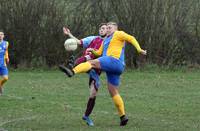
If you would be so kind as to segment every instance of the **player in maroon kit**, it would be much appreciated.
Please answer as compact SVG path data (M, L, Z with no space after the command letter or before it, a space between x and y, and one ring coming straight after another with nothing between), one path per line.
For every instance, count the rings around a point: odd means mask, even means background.
M89 36L80 40L79 40L71 34L69 29L65 27L63 27L63 31L65 35L69 35L68 36L77 40L78 45L82 46L85 50L84 49L83 55L75 60L75 64L73 61L73 57L71 57L68 63L68 66L71 68L75 67L73 66L87 61L95 58L95 56L90 52L87 51L91 49L98 50L100 47L105 37L106 37L107 29L106 23L102 23L99 27L99 36ZM89 117L95 105L95 102L98 89L100 87L100 83L99 76L101 72L100 70L92 69L88 72L89 76L89 80L90 94L87 104L87 107L84 116L81 118L90 126L94 126L94 124L92 120ZM60 68L62 72L62 66L64 65L60 65Z

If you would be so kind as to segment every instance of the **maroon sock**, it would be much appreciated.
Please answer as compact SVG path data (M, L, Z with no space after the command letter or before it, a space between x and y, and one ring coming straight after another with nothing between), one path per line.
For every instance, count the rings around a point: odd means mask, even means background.
M87 105L87 108L85 112L85 116L89 116L91 113L94 107L95 103L96 97L92 98L89 98Z
M79 58L75 61L75 65L77 65L81 63L86 62L86 58L83 56Z

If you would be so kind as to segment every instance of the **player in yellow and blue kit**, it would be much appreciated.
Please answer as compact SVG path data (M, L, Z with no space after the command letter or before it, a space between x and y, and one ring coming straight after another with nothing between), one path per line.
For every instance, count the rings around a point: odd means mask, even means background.
M67 68L63 68L63 71L70 77L74 75L74 74L86 72L92 68L101 69L101 70L106 72L107 77L108 89L111 96L116 107L117 107L120 118L120 126L123 126L127 124L128 120L127 116L125 114L124 103L119 93L118 88L118 87L120 83L120 76L123 72L125 67L124 57L125 49L125 42L127 42L135 46L138 52L144 55L146 55L146 50L141 49L136 39L132 36L122 31L118 31L118 27L116 23L114 22L110 22L108 23L107 24L107 36L98 51L91 50L91 52L97 56L99 56L99 58L83 63L77 66L71 70L71 69Z
M3 85L8 79L8 70L6 65L8 64L6 63L9 63L8 51L8 47L9 43L8 42L3 40L4 38L4 32L2 31L0 31L0 75L2 78L0 81L0 95L2 95L3 91Z

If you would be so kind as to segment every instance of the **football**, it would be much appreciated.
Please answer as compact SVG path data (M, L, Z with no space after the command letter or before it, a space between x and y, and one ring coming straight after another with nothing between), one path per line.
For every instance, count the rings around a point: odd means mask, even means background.
M67 39L64 43L64 46L67 51L73 51L77 49L77 41L75 39L71 38Z

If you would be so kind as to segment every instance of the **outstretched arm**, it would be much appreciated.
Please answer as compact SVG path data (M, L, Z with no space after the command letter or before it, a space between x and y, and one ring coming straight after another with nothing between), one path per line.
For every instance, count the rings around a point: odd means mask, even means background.
M147 51L142 49L141 48L138 42L135 38L135 37L132 36L122 31L121 30L119 34L120 38L121 39L122 39L130 43L135 47L138 52L139 53L143 55L146 55L147 53Z
M134 46L135 46L135 47L140 54L145 55L147 54L147 51L140 48L140 46L138 42L135 38L136 37L131 36L133 37L131 37L129 42Z
M63 28L63 32L64 34L70 36L68 37L72 38L76 40L78 45L81 45L81 41L71 34L70 30L68 29L70 28L64 27Z

